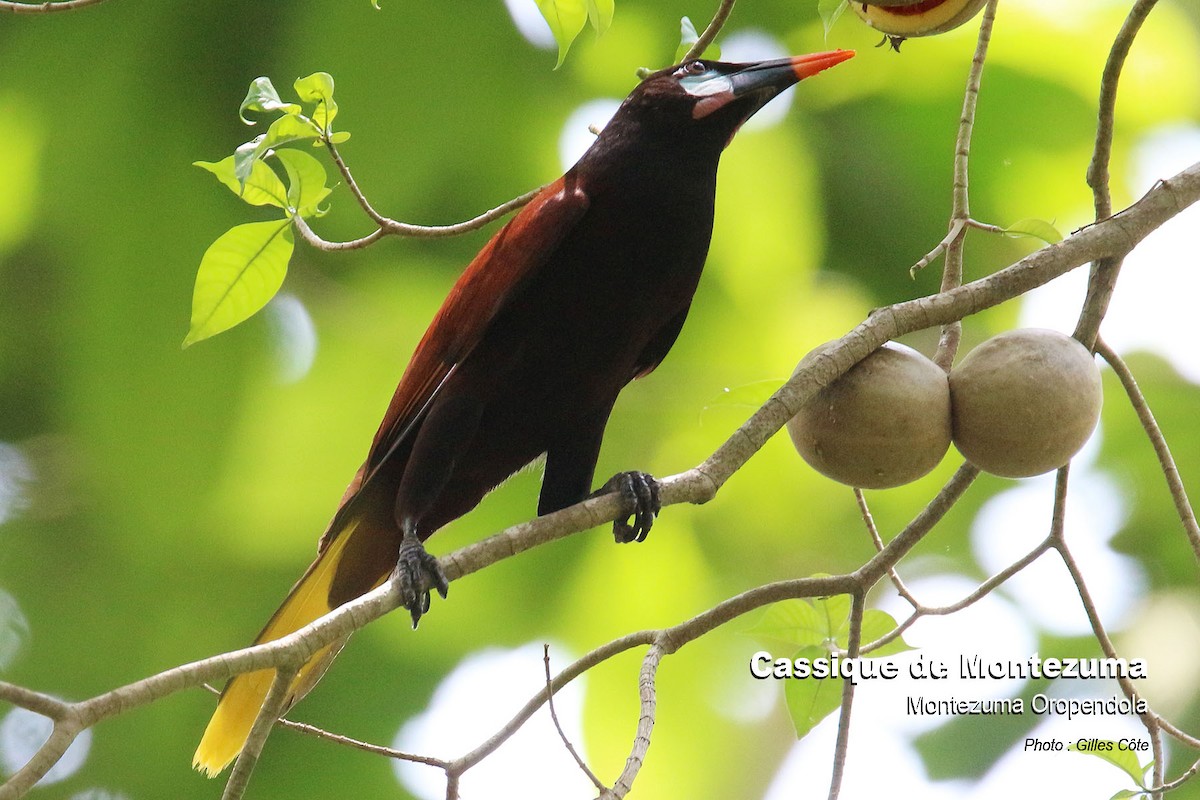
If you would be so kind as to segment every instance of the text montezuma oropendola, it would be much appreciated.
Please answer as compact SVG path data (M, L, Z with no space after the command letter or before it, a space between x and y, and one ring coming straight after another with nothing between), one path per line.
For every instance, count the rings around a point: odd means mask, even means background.
M407 366L368 453L319 544L317 557L257 638L259 644L289 634L392 577L398 581L414 624L429 607L429 585L446 595L446 579L421 542L442 526L472 509L490 490L541 455L546 457L538 514L561 509L588 498L606 421L622 387L657 367L678 336L697 286L711 238L718 158L741 124L786 87L852 57L850 50L743 64L695 60L651 74L632 91L586 153L563 177L546 187L485 245L450 291ZM195 755L194 766L214 776L239 754L274 676L273 669L236 676L227 685ZM625 495L633 524L618 519L613 529L619 541L643 540L658 510L657 483L642 472L619 473L599 491ZM289 706L313 687L342 646L343 640L320 650L300 671L289 690Z

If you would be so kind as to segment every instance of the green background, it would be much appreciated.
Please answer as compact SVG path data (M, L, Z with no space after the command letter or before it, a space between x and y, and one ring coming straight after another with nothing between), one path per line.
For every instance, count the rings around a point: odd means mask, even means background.
M619 0L612 29L600 39L585 31L562 68L517 33L502 3L291 2L115 0L90 9L41 17L0 16L0 441L16 448L31 474L0 476L23 490L19 507L0 517L0 585L24 615L0 617L0 634L20 640L0 679L78 700L166 668L246 644L311 558L316 540L363 455L402 368L449 285L495 227L451 240L387 240L366 250L331 256L298 244L284 288L311 313L318 344L313 368L298 381L281 380L282 343L271 313L183 351L194 272L207 245L231 225L269 217L240 203L191 161L219 160L252 135L235 114L251 79L267 74L288 98L293 79L323 69L337 79L338 126L355 134L341 149L374 206L396 219L429 224L462 220L560 174L556 141L566 116L583 101L627 94L637 68L670 62L684 13L701 23L712 4ZM810 348L851 328L872 308L936 291L937 267L910 281L907 269L946 232L952 151L976 25L890 53L848 13L826 40L811 3L743 0L726 32L757 27L796 53L853 46L860 56L801 87L784 123L741 133L723 158L711 259L683 336L662 368L621 395L596 474L638 467L663 476L690 468L717 447ZM602 529L536 550L457 583L414 635L401 614L363 630L295 717L384 745L467 653L549 639L579 654L625 632L675 623L749 587L783 578L851 570L873 553L849 490L816 475L779 435L706 506L668 508L645 545L616 548ZM972 215L1004 226L1027 216L1054 220L1064 232L1086 222L1091 197L1083 179L1094 133L1098 76L1125 4L1085 3L1076 14L1045 14L1004 2L984 80L971 162ZM759 797L792 740L780 689L770 717L740 723L717 708L760 643L742 633L746 619L669 657L660 675L659 724L635 797ZM99 725L82 770L29 796L56 799L97 787L129 797L218 797L219 789L187 768L213 700L192 690ZM1142 563L1147 598L1172 593L1197 614L1196 569L1149 448L1108 372L1101 467L1115 477L1129 508L1115 545ZM1117 207L1134 199L1124 180L1137 138L1158 126L1200 121L1200 6L1163 0L1136 45L1122 88L1113 171ZM397 783L386 761L283 732L272 738L250 791L253 797L397 796ZM583 723L587 759L609 781L622 769L636 722L636 655L627 655L589 676ZM1194 493L1200 488L1200 391L1152 354L1131 359ZM530 517L539 475L526 471L430 542L439 554ZM984 579L966 538L972 516L988 497L1013 483L984 476L923 548L951 572ZM880 530L890 536L923 506L961 460L953 450L935 474L905 488L869 494ZM930 747L933 775L980 775L1008 743L982 722L953 733L972 740L969 757ZM1037 241L970 234L967 277L982 277L1038 247ZM328 239L353 238L371 229L343 187L317 227ZM966 346L1015 324L1016 303L966 321ZM1097 653L1090 640L1043 637L1042 653ZM1187 730L1200 728L1200 708L1190 698L1162 711ZM1183 752L1170 763L1176 772L1195 758ZM870 768L865 752L849 768Z

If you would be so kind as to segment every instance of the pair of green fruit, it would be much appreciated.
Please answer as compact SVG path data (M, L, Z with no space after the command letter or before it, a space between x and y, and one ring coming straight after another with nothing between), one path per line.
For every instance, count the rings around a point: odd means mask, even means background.
M855 487L877 489L903 485L927 474L942 460L952 441L963 456L982 470L1004 477L1029 477L1066 465L1089 438L1097 423L1102 402L1100 373L1091 353L1076 340L1053 330L1030 328L1001 333L976 347L949 374L914 349L888 342L809 400L786 426L803 460L827 477ZM820 347L802 361L801 366L824 350Z

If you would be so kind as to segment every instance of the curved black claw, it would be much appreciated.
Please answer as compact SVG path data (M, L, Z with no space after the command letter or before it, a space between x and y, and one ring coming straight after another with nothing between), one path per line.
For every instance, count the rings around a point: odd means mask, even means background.
M409 531L404 534L399 550L397 565L392 578L398 585L404 607L409 610L412 620L412 627L416 628L422 615L429 611L431 600L430 588L436 589L443 600L448 595L448 581L436 558L429 554L422 543L413 532Z
M613 522L614 539L619 543L639 542L644 541L661 509L658 481L647 473L636 471L617 473L594 494L618 493L626 503L623 515Z

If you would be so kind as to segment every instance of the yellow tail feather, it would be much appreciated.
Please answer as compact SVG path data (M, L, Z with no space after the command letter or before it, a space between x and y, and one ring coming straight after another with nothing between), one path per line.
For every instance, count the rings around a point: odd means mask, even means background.
M233 677L225 689L194 756L193 767L214 778L241 752L274 678L275 670L267 669ZM286 636L330 612L328 594L341 556L356 526L353 520L321 553L294 587L254 642L260 644ZM288 708L314 686L346 641L341 640L322 648L299 671L289 690Z

